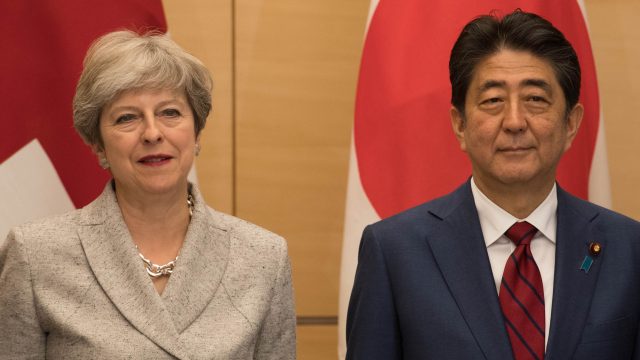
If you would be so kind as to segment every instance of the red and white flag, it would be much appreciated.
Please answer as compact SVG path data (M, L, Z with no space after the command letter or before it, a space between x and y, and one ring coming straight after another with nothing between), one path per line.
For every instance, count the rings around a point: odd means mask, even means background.
M0 63L0 106L2 113L0 120L0 244L11 227L28 220L84 206L101 192L110 174L99 167L95 156L75 132L72 121L72 101L86 51L93 40L110 31L127 28L136 31L156 30L167 31L161 0L106 0L96 1L74 0L21 0L4 2L0 18L0 47L3 53Z
M346 350L345 330L346 312L356 267L358 247L362 230L368 224L452 191L467 179L471 172L470 162L460 148L451 128L449 114L451 88L449 83L448 60L452 46L464 25L475 17L495 11L505 15L517 8L539 14L549 20L562 31L577 51L582 69L582 85L580 101L585 106L585 114L580 130L571 148L564 156L559 166L557 178L562 187L575 195L606 206L610 205L609 179L595 68L589 39L584 6L580 0L493 0L489 1L399 0L374 0L371 5L358 82L349 174L340 286L339 331L339 357L344 358Z

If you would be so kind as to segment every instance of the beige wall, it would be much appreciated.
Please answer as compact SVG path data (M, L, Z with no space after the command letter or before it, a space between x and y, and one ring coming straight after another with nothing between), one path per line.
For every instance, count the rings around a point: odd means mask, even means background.
M197 164L201 187L209 203L218 209L241 217L284 235L288 239L293 266L298 315L304 323L298 330L300 359L329 359L336 355L337 330L335 325L313 325L314 321L332 321L337 314L338 279L350 136L357 72L369 0L334 0L312 1L288 0L165 0L164 4L171 34L180 44L204 61L213 74L215 82L214 111L203 134L203 150ZM636 139L640 131L640 46L640 34L634 29L635 21L640 18L640 3L635 0L586 0L606 128L614 209L640 220L640 196L636 188L640 183L640 141Z
M164 5L170 33L177 42L203 60L213 74L215 85L214 110L202 138L203 149L197 163L200 185L207 200L214 208L229 212L281 234L287 238L291 255L298 316L301 323L298 330L299 359L325 359L335 357L337 345L338 282L350 135L358 66L369 0L346 1L342 0L307 1L291 0L268 1L252 0L165 0Z
M640 33L637 29L637 22L640 18L640 2L636 0L586 0L590 32L596 65L602 107L604 115L612 193L613 209L640 221Z

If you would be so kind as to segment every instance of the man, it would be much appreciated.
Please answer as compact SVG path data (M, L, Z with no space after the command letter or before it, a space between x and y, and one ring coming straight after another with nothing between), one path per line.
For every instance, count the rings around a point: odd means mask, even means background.
M348 313L347 328L347 359L640 359L640 223L577 198L563 191L555 181L557 164L576 136L584 110L579 102L580 70L576 53L560 31L535 14L516 11L500 19L494 16L479 17L468 24L455 43L450 58L452 93L451 123L455 134L472 165L472 178L452 193L367 227L364 231L359 254L359 261Z

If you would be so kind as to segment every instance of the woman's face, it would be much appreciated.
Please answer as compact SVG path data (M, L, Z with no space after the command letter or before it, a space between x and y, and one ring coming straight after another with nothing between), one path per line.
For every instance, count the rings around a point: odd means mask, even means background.
M175 191L186 191L188 174L194 161L196 142L193 113L183 92L170 90L159 90L137 89L124 92L103 109L100 120L100 130L104 146L103 150L95 149L103 152L108 162L118 190L138 195L145 194L157 194Z

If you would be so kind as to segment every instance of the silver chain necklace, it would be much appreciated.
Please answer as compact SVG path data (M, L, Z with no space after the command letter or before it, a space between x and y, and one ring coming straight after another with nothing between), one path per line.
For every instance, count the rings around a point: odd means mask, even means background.
M145 268L148 275L154 278L171 275L175 267L178 256L173 260L163 265L156 264L144 257L145 256L141 253L136 244L136 249L138 252L139 256L143 262ZM191 194L188 194L187 199L187 205L188 205L190 220L193 215L194 204L193 197Z
M145 258L141 252L138 253L143 262L148 275L154 278L167 275L171 275L175 266L175 262L177 261L178 257L171 261L163 265L156 264L150 261L149 259Z

